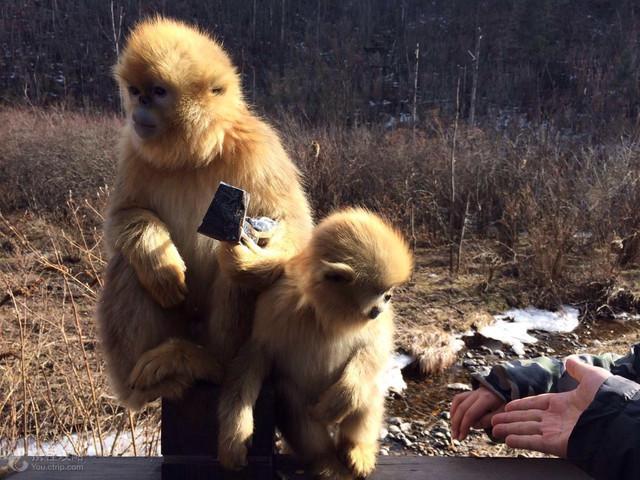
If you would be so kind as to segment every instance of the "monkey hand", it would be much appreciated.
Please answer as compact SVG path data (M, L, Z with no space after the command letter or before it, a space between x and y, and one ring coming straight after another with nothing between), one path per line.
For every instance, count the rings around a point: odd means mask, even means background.
M240 244L232 244L224 243L220 245L217 251L218 262L223 273L236 282L246 286L264 288L270 285L280 277L284 269L284 261L272 251L268 249L260 247L251 240L245 242Z
M320 400L311 408L310 413L312 417L324 423L329 424L340 423L345 417L359 408L363 400L367 395L359 384L346 381L342 379L335 383L325 392L320 396Z
M153 252L149 261L144 266L134 265L139 279L141 283L159 305L164 308L169 308L177 306L185 299L187 294L186 277L185 278L186 267L184 262L177 250L172 243L170 246L159 253Z

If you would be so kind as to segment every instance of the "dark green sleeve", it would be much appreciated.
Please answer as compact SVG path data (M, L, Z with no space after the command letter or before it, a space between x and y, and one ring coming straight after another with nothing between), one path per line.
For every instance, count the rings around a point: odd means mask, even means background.
M476 373L472 375L472 381L474 388L484 386L495 393L506 402L512 400L544 393L568 391L576 387L576 382L565 372L564 361L553 357L540 357L535 359L525 360L516 360L494 366L488 373ZM579 355L580 359L589 364L607 369L616 375L635 381L639 380L640 364L640 344L633 346L631 353L625 357L610 353L599 355Z
M640 385L627 379L616 376L612 376L604 382L589 407L582 413L569 438L567 450L567 459L577 465L598 480L621 479L640 479Z

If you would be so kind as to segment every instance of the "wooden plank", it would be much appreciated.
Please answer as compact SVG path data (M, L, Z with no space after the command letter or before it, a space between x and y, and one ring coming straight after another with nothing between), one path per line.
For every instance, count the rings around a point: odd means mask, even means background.
M170 479L207 480L213 479L246 480L273 480L274 473L272 462L273 457L252 457L248 466L240 472L229 472L224 470L214 458L199 456L195 457L181 456L175 457L164 457L161 472L161 476L162 480Z
M368 479L373 480L423 480L427 478L438 479L473 480L587 480L592 478L568 462L560 459L550 458L501 458L489 457L485 458L465 457L429 457L407 456L379 456L376 470ZM289 480L300 480L309 478L290 456L278 456L276 460L276 472L280 475L275 478L285 478Z
M423 480L427 478L438 479L473 480L589 480L588 476L567 462L557 459L435 457L383 457L379 457L379 465L371 480ZM9 476L10 480L87 480L108 479L161 480L161 468L171 468L176 457L170 457L163 463L162 457L28 457L29 468L25 471ZM257 456L250 470L236 474L216 472L212 474L210 469L218 468L214 460L200 457L182 458L190 463L186 470L182 470L184 479L251 479L264 480L271 478L298 480L306 478L289 456L275 456L277 477L270 477L268 461Z
M159 480L161 476L162 457L28 457L26 461L28 465L26 470L22 472L17 472L8 476L9 480L96 480L100 479L123 480L127 479L144 480Z

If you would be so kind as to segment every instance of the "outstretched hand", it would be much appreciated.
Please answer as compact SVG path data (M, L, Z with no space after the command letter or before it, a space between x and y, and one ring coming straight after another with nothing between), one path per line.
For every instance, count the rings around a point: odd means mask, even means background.
M612 374L607 370L584 363L576 357L569 357L566 361L566 370L578 383L578 387L570 392L544 394L515 400L507 404L504 412L492 417L493 435L498 438L504 438L507 445L513 448L533 450L566 458L568 440L580 416L590 405L601 385Z

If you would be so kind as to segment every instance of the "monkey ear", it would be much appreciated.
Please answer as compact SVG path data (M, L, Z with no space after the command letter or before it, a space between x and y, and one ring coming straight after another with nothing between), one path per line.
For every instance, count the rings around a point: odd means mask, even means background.
M335 263L322 260L322 275L325 280L336 283L351 283L355 278L355 272L348 264L336 262Z

